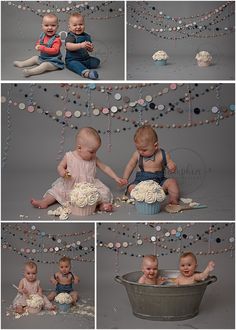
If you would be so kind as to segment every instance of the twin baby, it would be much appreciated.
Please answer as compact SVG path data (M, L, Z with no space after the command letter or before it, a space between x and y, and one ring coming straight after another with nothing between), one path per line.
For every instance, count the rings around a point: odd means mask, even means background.
M180 257L179 264L179 268L180 274L177 278L173 279L173 283L177 285L186 285L205 280L208 277L210 272L214 270L215 263L212 261L209 262L207 266L203 272L196 272L197 264L197 259L195 255L191 252L185 252ZM152 255L148 255L143 257L142 265L142 269L143 275L139 278L138 283L142 284L146 284L159 285L164 284L168 279L159 276L158 271L158 260L156 256Z
M31 202L34 207L41 208L46 208L53 203L57 202L64 206L68 200L68 194L73 188L76 182L86 182L93 183L97 188L100 194L101 198L98 208L101 211L111 212L113 197L110 189L99 180L96 176L96 169L98 168L120 185L126 185L129 192L139 183L146 180L153 180L160 184L164 190L168 195L170 204L178 204L179 198L179 189L177 181L173 178L166 178L164 172L166 167L171 173L176 171L176 166L170 156L170 154L159 147L158 137L154 129L148 124L137 129L134 138L136 149L128 163L124 171L122 179L108 166L99 159L96 154L101 145L101 139L97 131L91 127L87 127L81 128L76 136L76 142L74 150L67 152L57 168L59 178L54 182L49 190L44 194L43 198L38 200L32 198ZM128 184L129 179L136 166L138 166L135 179Z
M98 58L90 56L89 53L94 51L94 47L90 35L85 32L85 24L84 17L78 13L72 13L69 18L68 27L69 27L69 31L65 41L66 51L65 62L68 69L85 78L92 79L98 79L98 73L95 69L99 67L100 61ZM62 43L60 37L56 34L58 27L58 17L54 14L51 13L44 16L42 22L42 32L35 46L35 50L39 52L39 56L35 56L23 61L15 61L14 65L21 68L26 68L22 71L26 77L33 75L41 74L49 71L53 71L64 68L64 64L60 50Z
M15 312L21 314L26 310L27 304L26 300L28 299L31 294L36 294L40 295L43 299L44 302L43 309L54 310L57 308L50 302L53 301L56 295L62 293L67 293L71 296L73 305L77 303L78 297L78 292L73 290L73 284L78 284L80 278L71 272L71 261L69 257L63 256L59 261L59 271L54 274L50 281L55 286L55 290L51 292L47 297L43 295L43 291L40 285L40 282L37 278L37 264L31 261L26 262L24 268L24 278L21 279L18 286L18 292L13 302L13 307Z

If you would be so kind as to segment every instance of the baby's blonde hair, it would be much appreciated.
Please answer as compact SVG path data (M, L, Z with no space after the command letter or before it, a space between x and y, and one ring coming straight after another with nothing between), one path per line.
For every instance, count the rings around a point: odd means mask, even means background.
M94 138L100 145L101 143L101 138L97 131L97 130L92 127L85 127L80 129L76 136L76 141L79 142L79 140L83 140L87 138Z
M70 14L69 17L69 21L71 17L82 18L83 18L84 21L84 16L78 12L74 12Z
M191 252L189 251L190 252L186 252L182 254L181 255L179 260L181 260L181 259L189 256L193 258L196 264L197 264L197 259L195 255Z
M62 262L68 262L71 266L71 259L69 257L65 256L64 255L61 259L60 257L59 264Z
M37 264L32 261L29 261L25 263L25 267L28 267L32 269L33 268L35 268L36 269L36 273L37 271Z
M146 262L144 261L149 260L153 262L157 262L158 264L158 259L156 255L145 255L143 258L143 262Z
M154 143L158 142L158 138L157 134L153 128L152 129L151 125L145 125L143 126L138 128L135 133L134 137L134 141L135 143L140 142L147 143Z
M55 14L51 13L48 13L44 15L42 19L42 21L45 17L54 18L56 19L58 25L58 18Z

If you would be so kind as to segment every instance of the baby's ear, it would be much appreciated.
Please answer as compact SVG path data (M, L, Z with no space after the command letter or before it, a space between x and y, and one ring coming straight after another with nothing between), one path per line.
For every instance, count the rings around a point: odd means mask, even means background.
M154 145L155 148L158 148L159 144L158 142L155 142Z

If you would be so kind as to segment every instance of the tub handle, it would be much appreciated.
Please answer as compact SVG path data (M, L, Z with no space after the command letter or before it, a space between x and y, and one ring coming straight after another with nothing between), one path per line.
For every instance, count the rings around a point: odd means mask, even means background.
M217 277L215 276L211 276L208 283L206 284L208 285L217 281Z
M121 277L118 275L115 277L115 281L120 284L123 284Z

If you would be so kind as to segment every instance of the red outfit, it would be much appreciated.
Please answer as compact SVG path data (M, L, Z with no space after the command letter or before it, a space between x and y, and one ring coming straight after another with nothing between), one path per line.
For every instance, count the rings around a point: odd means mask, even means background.
M44 53L48 54L49 55L55 55L59 53L60 52L60 48L62 44L60 37L56 37L51 47L47 47L43 45L41 45L40 44L40 38L37 42L36 45L40 45L39 50ZM45 35L44 40L43 38L43 43L46 44L48 43L51 38Z

